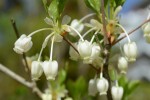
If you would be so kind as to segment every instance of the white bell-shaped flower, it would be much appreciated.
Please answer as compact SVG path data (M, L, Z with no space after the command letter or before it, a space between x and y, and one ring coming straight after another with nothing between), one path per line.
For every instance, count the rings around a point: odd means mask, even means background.
M78 21L80 20L74 19L71 23L71 25L70 26L78 31L79 33L82 32L83 28L84 30L84 25L80 22ZM73 31L75 30L69 29L72 30L68 33L71 35L75 37L76 36L77 36L76 32Z
M31 67L31 72L32 80L38 80L40 76L41 76L43 72L42 65L40 61L33 61Z
M98 79L97 84L97 89L100 93L100 95L106 95L108 90L109 84L108 85L108 80L103 77L102 76L102 72L101 75L100 79Z
M91 63L95 62L96 59L99 59L100 52L100 48L98 44L94 43L92 45L92 52L89 58L85 59L84 59L83 63L88 64L93 64Z
M78 55L77 51L75 51L73 47L70 46L69 52L70 58L71 59L77 61L79 58L79 53ZM76 49L77 47L77 43L75 43L73 44Z
M150 44L150 23L147 23L147 24L143 26L144 36L148 44L149 42Z
M123 96L123 88L118 86L113 86L111 90L111 92L113 100L121 100Z
M128 67L128 63L125 57L120 57L118 61L118 67L121 72L122 73L126 74L126 71Z
M89 81L88 90L88 94L92 96L95 96L98 91L97 90L97 83L96 79L92 79Z
M135 61L137 56L137 47L135 42L130 42L124 45L124 53L128 61Z
M91 43L86 40L84 41L79 41L78 46L78 50L80 55L82 59L87 59L91 56L92 52L92 47Z
M42 65L44 73L48 81L49 80L55 80L55 78L58 72L58 65L57 61L53 60L55 61L44 61Z
M25 52L29 51L31 48L33 44L31 40L31 37L27 37L24 33L22 36L21 34L21 37L16 41L14 45L16 47L13 48L15 52L19 54L23 54Z

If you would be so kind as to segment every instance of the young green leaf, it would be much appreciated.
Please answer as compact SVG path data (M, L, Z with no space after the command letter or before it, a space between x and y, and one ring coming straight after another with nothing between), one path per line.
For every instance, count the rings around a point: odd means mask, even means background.
M65 5L67 1L68 0L58 0L59 4L58 6L59 12L60 16L63 11L65 6Z
M93 10L97 13L100 12L100 0L84 0L87 6Z
M59 14L58 5L59 4L58 0L53 0L48 8L48 12L51 18L55 20L55 21L59 18Z

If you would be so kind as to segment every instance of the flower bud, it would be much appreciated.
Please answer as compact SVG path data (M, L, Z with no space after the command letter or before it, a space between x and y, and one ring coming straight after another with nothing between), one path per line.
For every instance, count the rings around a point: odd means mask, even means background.
M89 82L88 90L88 94L92 96L95 96L98 91L97 90L96 83L96 79L91 79Z
M31 72L32 80L38 80L41 75L42 75L43 71L42 67L41 62L37 61L33 61L31 67Z
M128 67L128 63L125 57L120 57L118 61L118 67L121 72L122 73L126 73L126 71Z
M79 58L79 53L78 55L77 51L75 51L73 47L70 46L69 52L70 58L71 59L77 61ZM77 43L75 43L73 44L76 49L77 47Z
M21 34L21 37L16 41L14 45L16 46L13 48L15 52L19 54L23 54L23 52L26 52L30 50L33 44L31 40L31 37L27 37L24 33L22 36Z
M123 88L118 86L113 86L111 90L111 92L113 100L121 100L123 96Z
M135 42L131 42L124 45L124 53L128 61L135 61L137 56L137 47Z
M99 79L97 83L97 89L100 93L100 95L106 95L108 90L109 84L108 85L108 80L106 80L106 79L102 77L102 78Z
M71 23L71 25L70 26L77 30L79 33L82 32L83 28L84 30L84 25L81 23L76 19L74 19ZM72 30L68 33L71 35L75 37L76 36L78 35Z
M44 61L42 66L43 68L44 73L48 81L49 80L55 80L55 78L58 72L58 65L57 61Z
M144 27L143 25L144 36L148 44L149 42L150 44L150 23L147 23Z
M92 52L92 45L90 43L90 41L89 43L86 39L85 41L79 41L78 48L79 53L82 59L86 59L90 57Z
M118 13L122 10L122 6L118 6L115 10L114 14L114 18L117 17Z

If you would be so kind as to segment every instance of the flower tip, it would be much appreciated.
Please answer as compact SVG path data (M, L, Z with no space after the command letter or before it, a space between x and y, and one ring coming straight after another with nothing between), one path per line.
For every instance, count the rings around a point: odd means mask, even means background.
M128 72L125 71L121 71L121 74L126 74Z
M50 77L50 76L45 79L49 80L55 80L55 77Z
M102 92L98 95L102 96L103 95L107 95L107 93L106 92Z

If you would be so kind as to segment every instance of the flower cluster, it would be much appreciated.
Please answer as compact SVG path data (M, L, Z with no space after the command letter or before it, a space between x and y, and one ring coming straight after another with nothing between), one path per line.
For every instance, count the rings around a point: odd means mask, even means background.
M100 73L100 78L95 77L95 78L90 80L89 83L88 89L89 95L94 96L99 92L99 95L106 95L108 90L109 86L108 80L103 77L103 73ZM123 87L119 86L118 87L118 83L116 80L115 86L112 86L111 91L112 96L113 100L121 100L123 96Z
M100 95L106 95L108 90L110 86L109 87L110 80L108 80L104 77L103 76L104 71L103 70L104 64L105 62L104 55L106 43L105 42L105 35L108 39L109 45L113 46L114 41L120 36L122 31L126 36L128 40L128 42L124 44L124 45L121 51L123 51L121 57L119 57L118 62L118 69L119 69L121 73L126 74L128 67L128 63L136 61L137 55L137 48L136 43L131 41L129 36L124 28L124 27L119 24L118 25L118 20L116 17L121 8L120 6L119 6L114 13L114 15L112 19L111 20L106 18L107 23L106 26L106 30L107 34L105 34L105 32L103 24L101 19L97 20L95 19L91 19L88 23L84 23L83 21L88 18L97 15L94 13L90 14L86 16L79 20L75 19L70 23L71 18L67 16L63 17L62 22L54 20L51 18L46 17L44 20L47 24L51 26L51 28L43 28L35 31L31 33L27 36L25 34L21 35L19 39L15 42L14 47L14 51L19 54L22 54L28 52L31 48L33 44L32 40L32 36L37 33L43 31L50 31L50 33L45 39L43 43L37 60L32 62L31 66L31 70L32 80L38 80L43 73L45 74L47 80L55 80L56 77L58 72L58 63L57 61L52 59L53 55L53 50L55 41L56 42L62 42L64 37L67 33L72 37L77 39L77 35L80 38L74 43L70 44L69 54L71 59L75 61L82 60L84 64L88 64L92 65L96 70L97 68L97 75L100 73L100 77L94 77L96 78L90 80L88 90L90 95L94 96L99 92ZM123 87L119 86L117 81L116 81L114 86L111 87L111 92L113 100L121 100L123 96ZM41 57L43 50L47 45L49 40L51 40L50 56L48 61L41 61ZM144 33L144 37L145 37L147 42L150 43L150 23L148 23L143 26ZM43 100L51 100L52 98L52 93L46 93L42 95ZM84 38L89 35L92 38ZM85 26L87 29L87 31L85 31ZM59 99L63 97L62 95ZM116 80L118 80L117 77Z

